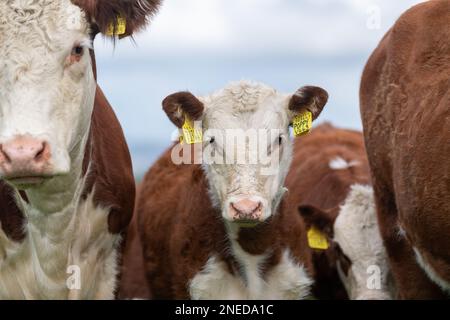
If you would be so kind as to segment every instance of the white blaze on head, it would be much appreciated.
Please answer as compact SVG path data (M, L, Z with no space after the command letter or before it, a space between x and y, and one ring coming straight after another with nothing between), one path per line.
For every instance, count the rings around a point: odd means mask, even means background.
M353 185L345 202L334 224L334 241L338 243L343 253L350 260L351 264L347 270L342 270L342 268L338 263L338 268L340 276L346 287L351 299L388 299L392 298L389 280L389 274L387 257L379 231L376 214L372 188L369 186Z
M0 177L10 179L13 183L30 182L30 178L59 175L69 173L73 156L71 152L85 135L89 127L96 87L89 51L91 44L89 33L89 25L83 12L69 0L56 0L54 1L0 1L0 8Z
M164 109L172 121L180 128L183 124L187 115L191 120L201 120L203 132L203 165L210 187L210 193L215 204L221 209L223 218L228 221L237 222L242 225L251 226L267 219L273 214L284 192L283 184L290 165L292 154L292 142L289 136L289 128L295 115L307 110L312 111L314 120L319 115L327 100L327 92L317 87L304 87L292 95L283 94L265 85L251 82L236 82L209 96L198 98L187 92L177 93L166 98L163 103Z

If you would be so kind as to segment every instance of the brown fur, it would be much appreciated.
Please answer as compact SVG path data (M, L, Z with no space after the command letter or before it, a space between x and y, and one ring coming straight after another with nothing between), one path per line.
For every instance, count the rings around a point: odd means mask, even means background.
M151 299L152 295L148 286L145 275L143 253L141 240L138 233L137 214L134 214L127 231L126 240L124 247L122 273L121 281L119 287L120 288L118 296L119 299ZM140 189L138 185L137 190L138 195Z
M199 120L203 114L204 108L204 104L197 99L192 93L188 92L178 92L167 97L162 101L163 109L166 113L171 121L178 127L181 128L185 120L185 113L192 120Z
M86 172L89 165L89 172L85 188L84 197L91 193L93 187L95 186L94 202L98 205L102 205L110 208L110 213L108 219L109 229L111 233L119 233L125 230L131 219L134 206L134 201L135 187L130 154L120 125L111 107L99 87L97 87L93 116L92 117L90 138L85 153L85 157L82 171Z
M14 190L8 185L4 181L0 181L0 225L2 229L5 233L7 237L14 241L19 242L23 240L26 236L23 226L25 221L25 218L22 212L18 207L14 195Z
M296 112L302 111L302 109L306 109L310 111L313 115L313 121L317 118L326 104L328 100L328 93L323 89L319 87L311 86L304 86L295 93L292 97L289 103L289 110Z
M444 293L431 281L417 263L412 247L417 247L441 277L450 283L450 168L449 164L450 150L450 1L441 1L430 1L416 6L404 13L383 39L368 61L362 79L360 95L362 116L366 143L373 181L381 233L389 256L391 269L401 298L407 299L442 298ZM406 238L399 235L399 224L406 232Z
M129 36L143 28L148 22L150 17L156 14L162 1L160 0L72 0L72 2L82 8L86 13L93 26L94 33L98 31L105 33L111 23L115 25L118 17L119 16L126 19L127 23L126 30L126 34L120 37ZM145 5L139 5L140 2Z

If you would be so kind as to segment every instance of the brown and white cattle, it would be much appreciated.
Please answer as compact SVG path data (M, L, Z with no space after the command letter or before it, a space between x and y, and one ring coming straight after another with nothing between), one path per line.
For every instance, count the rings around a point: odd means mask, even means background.
M366 146L371 170L380 228L400 298L411 299L444 298L450 294L450 83L450 1L429 1L418 5L405 12L384 37L366 65L362 79L360 94L361 108Z
M157 161L145 176L137 202L138 225L144 250L146 276L154 298L199 299L300 299L308 297L313 280L311 256L307 246L305 229L296 204L284 197L286 190L284 182L292 160L292 142L289 136L289 128L295 115L310 110L313 119L317 118L329 97L323 89L316 87L302 87L294 95L283 94L265 85L249 82L234 83L211 95L198 98L187 92L177 93L166 98L162 105L171 121L181 128L186 118L202 121L203 143L196 144L192 149L203 149L202 157L193 157L204 164L187 164L177 165L179 154L191 152L191 146L176 144ZM256 148L270 160L255 157Z
M144 25L148 17L155 12L159 1L134 0L130 1L62 0L40 1L1 0L0 5L0 132L0 183L0 298L15 299L108 299L114 297L120 252L121 234L130 221L133 210L135 189L130 156L120 125L96 81L95 62L92 42L98 31L128 36Z
M318 299L387 299L392 298L386 255L378 228L368 163L362 133L355 131L335 128L327 123L316 128L308 135L296 138L295 149L292 168L287 178L287 183L292 185L289 192L301 202L299 210L309 231L312 227L324 234L329 248L313 248L313 261L316 272L314 294Z

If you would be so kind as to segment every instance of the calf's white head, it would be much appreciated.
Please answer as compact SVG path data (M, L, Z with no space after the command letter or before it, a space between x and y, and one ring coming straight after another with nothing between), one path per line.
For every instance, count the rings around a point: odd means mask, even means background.
M336 268L350 299L355 300L375 300L392 299L395 295L389 270L386 252L379 232L372 187L357 184L352 186L345 202L340 208L337 216L328 211L307 205L300 205L299 210L308 228L313 226L323 233L331 244L326 253L329 259L329 263Z
M310 111L314 120L318 117L328 99L326 91L318 87L308 86L303 87L293 94L283 94L263 84L243 81L231 84L225 88L209 96L197 97L188 92L180 92L167 97L163 103L163 108L173 123L181 128L186 118L200 122L203 135L202 156L203 166L210 188L210 194L214 204L219 208L225 221L246 227L254 226L270 217L275 211L284 192L283 184L290 165L292 154L292 143L289 133L289 128L295 116L306 111Z
M100 31L105 32L111 24L117 25L118 15L127 21L127 29L124 36L129 34L146 23L146 17L154 12L159 1L129 0L131 1L69 0L1 0L0 5L0 177L21 188L36 187L56 176L64 175L70 172L73 159L80 154L80 143L88 134L96 89L91 48L94 35Z

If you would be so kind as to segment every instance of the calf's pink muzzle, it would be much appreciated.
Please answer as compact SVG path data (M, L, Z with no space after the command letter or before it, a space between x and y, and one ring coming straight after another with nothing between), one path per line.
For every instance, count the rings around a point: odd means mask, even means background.
M246 198L240 200L235 202L231 202L229 206L229 215L233 222L244 224L255 224L262 221L263 206L261 201L256 201Z

